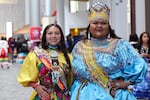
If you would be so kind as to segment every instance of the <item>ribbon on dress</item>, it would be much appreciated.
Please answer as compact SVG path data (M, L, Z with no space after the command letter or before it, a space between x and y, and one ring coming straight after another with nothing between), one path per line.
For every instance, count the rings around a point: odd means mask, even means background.
M93 44L89 41L85 41L85 45L83 42L81 45L82 51L83 49L82 54L85 64L87 65L87 68L90 73L92 77L99 85L104 87L105 89L108 85L109 80L108 77L104 71L101 67L102 66L97 65L97 62L96 64L95 59L93 53L93 49L92 51Z

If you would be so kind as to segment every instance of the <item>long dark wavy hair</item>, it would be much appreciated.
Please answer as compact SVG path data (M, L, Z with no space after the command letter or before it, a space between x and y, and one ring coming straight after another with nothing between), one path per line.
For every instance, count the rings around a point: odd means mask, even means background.
M143 44L143 42L142 38L144 34L148 34L147 35L149 39L148 44L148 48L150 48L150 34L148 32L144 32L140 35L139 42L140 48Z
M46 27L43 32L42 39L42 43L41 41L42 47L43 49L47 50L48 49L48 45L49 45L46 40L46 36L47 30L53 26L57 27L60 31L61 35L61 39L58 45L57 45L59 50L62 51L62 52L64 55L66 61L69 66L70 70L71 68L71 63L69 58L67 49L65 44L65 40L63 32L61 28L58 24L51 24L47 26Z
M121 39L120 37L115 34L115 30L112 29L109 23L109 34L106 34L109 35L110 38L114 38ZM88 39L88 35L90 26L90 24L89 24L86 30L86 38L84 39ZM90 35L91 37L91 34ZM107 37L108 37L109 36L107 36Z

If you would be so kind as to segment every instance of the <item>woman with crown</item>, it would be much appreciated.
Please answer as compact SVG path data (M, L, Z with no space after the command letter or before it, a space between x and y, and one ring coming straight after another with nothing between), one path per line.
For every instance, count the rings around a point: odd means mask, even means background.
M41 41L42 48L40 48L30 52L25 59L20 70L18 77L18 82L24 86L27 87L33 87L34 91L30 99L31 100L70 100L69 92L69 88L71 84L72 77L71 66L71 61L72 57L71 56L67 51L67 50L65 46L65 41L64 36L62 30L60 26L56 24L49 24L44 30L42 38L42 43Z
M130 43L120 38L115 35L114 30L111 29L109 22L109 16L110 10L107 5L101 2L96 2L89 10L89 25L87 29L87 35L86 39L82 40L76 44L74 48L73 49L72 54L73 58L72 63L74 75L74 79L73 84L71 88L71 100L137 100L129 90L127 86L132 85L141 82L145 74L147 68L147 64L145 62L139 55L135 49L134 49Z

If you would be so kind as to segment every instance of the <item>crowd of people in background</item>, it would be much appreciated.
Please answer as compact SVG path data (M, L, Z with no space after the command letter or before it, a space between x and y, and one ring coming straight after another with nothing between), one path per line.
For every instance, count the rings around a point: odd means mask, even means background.
M5 46L3 44L3 48L4 46L6 48L5 53L6 51L7 57L8 57L7 62L13 63L17 61L18 55L20 55L20 53L22 53L26 55L29 51L28 48L27 39L26 41L23 37L19 37L16 39L12 37L11 37L7 40L4 36L3 38L2 36L1 41L5 41L5 43L6 41ZM25 56L24 57L25 59Z

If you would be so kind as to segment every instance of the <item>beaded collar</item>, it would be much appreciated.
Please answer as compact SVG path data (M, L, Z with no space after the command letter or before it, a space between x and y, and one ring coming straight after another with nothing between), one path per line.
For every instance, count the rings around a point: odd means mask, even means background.
M58 50L58 46L50 45L48 46L48 50Z
M109 44L111 42L109 41L108 40L106 37L101 39L98 39L91 37L91 43L92 41L93 45L98 46L105 46Z

